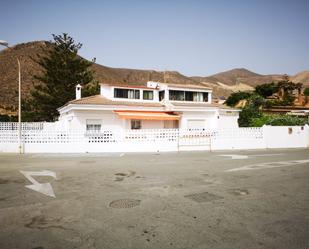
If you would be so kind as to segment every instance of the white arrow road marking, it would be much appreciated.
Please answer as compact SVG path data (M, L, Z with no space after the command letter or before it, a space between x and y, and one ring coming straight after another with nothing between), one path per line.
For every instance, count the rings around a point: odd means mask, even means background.
M242 159L246 159L249 157L246 155L234 155L230 154L232 155L221 155L219 156L227 157L231 157L231 159L234 159L232 160L236 159L237 160Z
M249 165L237 168L227 170L224 172L229 172L247 170L252 170L272 168L283 167L292 166L307 163L309 163L309 160L293 160L295 161L290 161L272 162L256 164Z
M55 179L57 179L56 174L57 173L48 170L44 170L42 171L19 171L32 183L34 184L30 185L26 185L25 187L41 193L48 196L56 198L54 197L56 197L54 193L53 189L50 183L40 183L33 178L32 176L50 176L54 178Z

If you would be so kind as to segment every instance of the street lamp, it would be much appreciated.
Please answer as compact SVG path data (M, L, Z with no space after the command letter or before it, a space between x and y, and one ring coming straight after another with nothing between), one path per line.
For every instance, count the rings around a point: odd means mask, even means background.
M18 137L19 149L19 153L22 153L21 135L21 69L20 62L18 58L15 59L17 59L18 69L18 93L19 91L18 98ZM4 46L8 48L10 48L8 42L1 40L0 41L0 45Z

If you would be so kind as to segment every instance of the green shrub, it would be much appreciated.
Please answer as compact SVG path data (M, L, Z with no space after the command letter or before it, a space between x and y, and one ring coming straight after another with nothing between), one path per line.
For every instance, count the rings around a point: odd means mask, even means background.
M260 117L254 118L251 119L250 122L249 126L252 127L261 127L266 124L270 122L272 119L273 118L269 115L261 115Z
M251 92L243 92L239 91L239 92L232 93L227 99L225 103L227 105L231 107L234 107L240 100L247 99L251 97L253 93Z
M246 105L242 110L239 115L238 123L240 127L250 127L251 121L254 118L260 118L261 116L261 114L258 108L252 105Z
M293 106L294 104L295 97L289 94L284 94L282 101L282 105L285 106Z
M18 119L17 116L6 115L6 114L4 115L0 114L0 122L17 122Z
M254 127L260 127L264 125L279 126L302 126L306 124L307 123L307 119L305 118L301 118L294 116L286 115L280 114L282 115L270 115L264 114L259 117L253 118L252 118L249 124L249 126Z
M273 82L271 83L270 83L259 85L255 87L255 92L261 96L265 98L270 96L275 93L278 92L278 84L277 84Z

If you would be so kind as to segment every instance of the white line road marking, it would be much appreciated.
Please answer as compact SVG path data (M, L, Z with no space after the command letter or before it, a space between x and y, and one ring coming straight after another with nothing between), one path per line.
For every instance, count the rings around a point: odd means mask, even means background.
M249 155L236 155L232 154L226 155L220 155L218 156L227 157L231 157L231 159L236 160L244 159L248 159L250 157L260 157L271 156L275 156L284 155L281 153L279 154L261 154L253 155L255 154Z
M246 170L254 170L272 168L283 167L299 165L300 164L309 163L309 160L292 160L294 161L290 161L272 162L256 164L249 165L237 168L226 170L225 172L241 171Z
M231 159L235 160L236 159L237 160L242 159L246 159L249 157L246 155L234 155L230 154L232 155L221 155L219 156L227 157L231 157Z
M279 154L264 154L250 155L248 155L254 157L258 157L273 156L279 156L284 154L281 153Z
M34 183L31 185L26 185L25 187L51 197L56 197L54 193L53 189L50 183L40 183L33 178L32 176L50 176L56 179L57 179L56 174L57 173L48 170L44 170L42 171L20 171L20 173L24 175L31 183Z

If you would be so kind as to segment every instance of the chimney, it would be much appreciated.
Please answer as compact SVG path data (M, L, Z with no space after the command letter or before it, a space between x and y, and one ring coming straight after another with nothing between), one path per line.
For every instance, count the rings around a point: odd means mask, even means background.
M79 84L77 85L76 86L76 99L81 99L81 90L82 86Z

